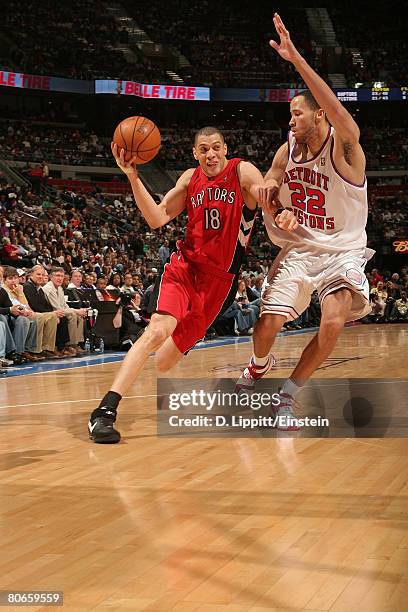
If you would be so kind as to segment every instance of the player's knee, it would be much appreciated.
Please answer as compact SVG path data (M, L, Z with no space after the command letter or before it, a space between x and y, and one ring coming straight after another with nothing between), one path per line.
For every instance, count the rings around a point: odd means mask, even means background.
M321 323L320 327L319 332L320 339L326 339L330 341L336 340L340 334L343 328L345 323L344 318L336 315L332 315Z
M263 337L269 337L273 338L280 330L285 320L283 316L266 313L264 313L260 318L257 323L256 328L258 333L261 333Z
M154 362L155 368L158 373L163 374L167 372L172 366L172 364L169 359L160 355L156 354L154 358Z
M150 324L145 333L142 337L143 337L153 351L160 347L171 334L171 331L165 327L157 325Z

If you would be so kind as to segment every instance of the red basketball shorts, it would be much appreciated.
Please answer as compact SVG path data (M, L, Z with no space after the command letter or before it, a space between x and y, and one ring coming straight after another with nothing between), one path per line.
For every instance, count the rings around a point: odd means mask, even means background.
M194 346L196 342L204 337L207 329L214 321L220 312L234 282L235 275L212 267L194 264L186 259L180 251L172 254L170 262L165 265L158 290L158 295L155 308L155 312L173 315L179 323L171 336L177 347L183 354Z

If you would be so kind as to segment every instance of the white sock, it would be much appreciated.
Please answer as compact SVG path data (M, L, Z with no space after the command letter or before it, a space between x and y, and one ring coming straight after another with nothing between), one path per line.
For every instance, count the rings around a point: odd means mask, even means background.
M289 378L290 379L287 379L283 386L280 393L284 393L289 395L294 398L295 398L297 394L301 391L302 387L303 386L299 386Z
M264 357L256 357L255 353L254 355L253 353L252 359L254 364L258 367L264 367L268 364L270 357L269 355L268 355Z

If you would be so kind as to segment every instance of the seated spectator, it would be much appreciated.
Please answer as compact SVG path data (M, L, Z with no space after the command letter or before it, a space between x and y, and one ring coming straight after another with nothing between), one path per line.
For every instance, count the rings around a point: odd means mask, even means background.
M251 302L248 298L245 281L242 280L238 282L238 287L235 299L236 301L243 311L248 310L253 311L255 317L255 321L258 319L260 310L260 300L259 298Z
M256 291L254 291L255 285L256 280L254 276L250 275L252 276L247 276L244 278L245 290L246 295L249 302L250 303L256 303L259 307L260 303L260 295L257 295ZM262 285L262 280L261 282L261 287ZM259 300L258 302L256 301Z
M19 283L22 287L24 285L27 280L27 271L23 268L18 268L17 271Z
M408 309L407 290L401 290L401 297L395 301L390 317L390 320L404 322L408 320Z
M7 332L10 333L8 325L0 315L0 368L5 368L14 364L13 360L6 359L7 343ZM3 311L0 307L0 313Z
M77 270L73 270L71 274L70 281L67 286L64 292L67 297L69 302L74 302L77 308L82 307L89 307L90 305L89 295L87 291L83 289L83 276L81 271Z
M56 349L47 353L47 358L64 358L68 356L72 356L77 351L73 351L65 346L69 341L68 324L63 308L55 310L47 299L42 287L48 282L48 275L46 271L41 265L38 264L30 270L29 279L25 284L23 289L29 305L32 310L36 313L52 312L56 318L57 322L56 343Z
M116 303L120 306L113 320L113 325L116 329L120 328L120 340L123 350L128 351L133 345L143 332L148 323L141 315L141 297L139 293L126 291L127 295L119 298Z
M260 275L256 277L254 286L251 287L251 290L255 297L255 299L257 299L261 297L261 293L262 287L264 280L264 276Z
M371 272L371 276L372 284L373 287L377 287L377 283L380 281L382 281L383 283L384 279L383 276L379 274L378 270L374 268Z
M121 288L122 293L123 292L127 292L132 294L136 291L133 285L133 277L131 273L129 272L124 275L124 283Z
M21 263L22 258L20 253L20 249L12 244L10 239L6 235L3 239L3 247L0 252L0 257L3 263L9 265L14 265L20 261Z
M117 295L115 296L107 290L107 282L105 276L101 276L97 279L96 286L96 296L99 301L117 301Z
M387 294L386 304L384 312L384 320L387 321L390 319L391 314L395 302L400 296L400 290L391 280L387 281L385 286L385 290Z
M96 292L96 288L93 283L94 278L92 274L90 273L85 273L83 276L83 280L81 285L81 289L85 291L86 299L91 302L93 301L97 301Z
M0 320L8 326L5 328L6 338L6 348L8 354L16 354L13 358L14 363L22 363L26 360L33 361L38 361L41 359L33 354L35 353L37 344L37 327L33 317L30 315L30 311L21 305L13 305L5 288L0 286ZM4 285L10 284L10 267L4 268Z
M378 281L376 287L371 290L370 297L372 304L372 313L375 317L377 321L384 317L386 302L388 295L386 290L385 290L383 281Z
M54 310L63 312L68 322L68 326L69 342L67 347L72 353L79 354L86 352L78 344L84 341L84 320L87 316L87 310L84 308L75 309L67 306L62 285L64 278L64 268L56 268L51 269L49 282L43 286L43 291Z
M120 290L120 289L123 284L123 280L121 274L118 272L113 272L110 277L109 284L106 288L107 288L107 290L115 289Z
M82 287L85 289L91 289L95 290L96 288L94 284L94 278L92 273L88 271L83 275Z
M307 312L307 320L308 326L318 327L320 325L321 313L321 309L319 297L317 291L312 292L311 300Z
M7 267L4 273L4 289L7 291L9 298L13 305L24 308L25 313L36 325L36 347L29 351L29 347L26 342L26 349L22 355L30 361L38 361L39 359L47 356L47 352L54 351L55 345L57 326L57 320L53 313L36 313L29 307L27 299L24 294L23 287L19 282L18 272L15 268Z
M257 320L253 310L246 309L242 309L235 299L234 302L225 311L220 318L220 321L232 319L234 320L234 331L235 335L252 335L254 326Z

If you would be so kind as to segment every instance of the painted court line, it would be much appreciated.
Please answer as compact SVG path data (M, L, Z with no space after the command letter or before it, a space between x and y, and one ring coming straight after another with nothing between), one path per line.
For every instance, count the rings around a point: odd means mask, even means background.
M83 357L79 357L74 361L67 359L62 362L30 365L7 369L5 380L25 375L47 374L47 373L81 368L113 363L121 361L125 358L126 353L113 351L114 352L107 352L102 355L98 354L93 354ZM236 337L227 336L203 342L199 342L192 350L206 350L231 345L246 344L252 341L252 336ZM282 336L302 334L316 331L317 328L307 328L305 329L281 332L277 336Z

